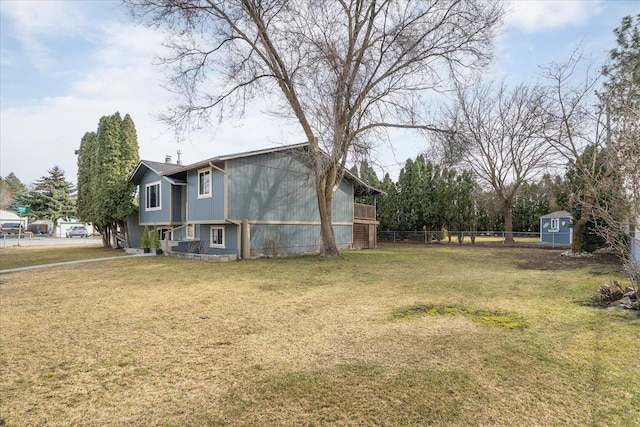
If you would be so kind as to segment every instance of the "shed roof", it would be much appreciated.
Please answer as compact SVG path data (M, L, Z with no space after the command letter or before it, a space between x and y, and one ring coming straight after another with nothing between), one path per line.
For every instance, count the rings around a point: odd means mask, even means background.
M540 219L557 218L572 218L572 214L566 211L556 211L540 217L542 218Z

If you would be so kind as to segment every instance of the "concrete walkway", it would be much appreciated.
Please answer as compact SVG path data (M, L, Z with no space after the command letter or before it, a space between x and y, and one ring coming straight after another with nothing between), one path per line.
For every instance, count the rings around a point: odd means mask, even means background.
M139 254L123 255L119 256L89 259L78 260L62 262L29 266L9 269L0 270L0 274L18 272L39 269L43 268L61 266L77 264L94 262L107 260L120 259L132 257L151 256L156 256L155 253L145 254L141 253Z

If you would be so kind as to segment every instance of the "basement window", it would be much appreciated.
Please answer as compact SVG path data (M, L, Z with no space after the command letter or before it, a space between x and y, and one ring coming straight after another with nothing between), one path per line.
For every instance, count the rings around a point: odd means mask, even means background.
M225 248L225 226L212 226L210 230L210 247L219 248Z

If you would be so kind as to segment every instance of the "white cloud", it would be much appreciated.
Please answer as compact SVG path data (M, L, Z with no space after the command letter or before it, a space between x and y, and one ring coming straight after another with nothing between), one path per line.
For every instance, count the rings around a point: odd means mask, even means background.
M506 18L506 23L507 27L519 28L525 32L536 32L569 26L582 25L588 22L589 18L601 14L603 9L601 0L594 1L572 0L557 1L551 0L528 1L520 0L509 1L508 7L509 12Z
M15 24L15 30L21 34L27 34L31 35L40 34L45 34L50 37L56 35L72 35L80 30L83 20L77 2L63 1L55 0L57 1L16 1L4 2L3 7L3 13L11 17Z
M10 25L10 30L4 29L3 32L9 33L19 41L21 50L29 59L30 63L41 71L45 72L55 68L56 62L55 54L48 45L53 39L68 39L78 36L82 31L84 22L79 8L71 2L67 1L14 1L10 2L2 2L2 12L6 21L4 25Z

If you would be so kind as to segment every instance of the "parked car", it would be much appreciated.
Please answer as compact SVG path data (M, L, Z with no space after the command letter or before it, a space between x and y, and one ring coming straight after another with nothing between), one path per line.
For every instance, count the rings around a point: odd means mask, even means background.
M0 234L6 235L7 234L13 234L24 233L24 229L21 223L3 223L0 227Z
M84 226L74 226L67 230L66 232L66 236L67 238L71 238L75 236L80 236L78 237L86 238L88 235L88 231L86 227Z

